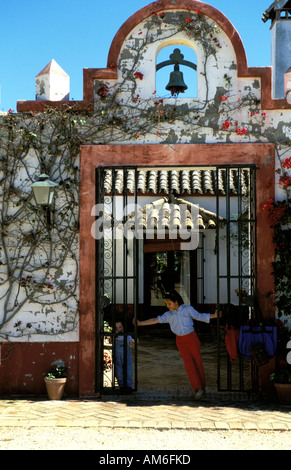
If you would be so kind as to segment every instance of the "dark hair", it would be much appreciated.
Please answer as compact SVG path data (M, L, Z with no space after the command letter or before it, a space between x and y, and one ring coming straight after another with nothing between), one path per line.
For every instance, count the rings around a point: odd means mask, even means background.
M164 299L168 299L174 302L177 301L179 306L183 304L184 304L184 302L182 298L178 292L174 290L168 292L164 295Z

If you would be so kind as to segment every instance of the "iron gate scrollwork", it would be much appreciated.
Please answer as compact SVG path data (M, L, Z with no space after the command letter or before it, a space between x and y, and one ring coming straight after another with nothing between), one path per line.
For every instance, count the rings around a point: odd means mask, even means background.
M124 225L126 212L132 204L136 205L137 201L136 189L129 197L127 189L128 169L122 168L124 185L122 191L116 194L118 169L110 170L112 192L106 192L106 177L105 168L96 168L96 225L95 229L96 247L96 315L95 319L96 327L96 391L104 393L125 389L137 390L137 331L135 321L137 317L138 293L138 265L139 261L138 239L125 233ZM136 169L132 167L131 172L135 174ZM123 331L119 330L122 324Z

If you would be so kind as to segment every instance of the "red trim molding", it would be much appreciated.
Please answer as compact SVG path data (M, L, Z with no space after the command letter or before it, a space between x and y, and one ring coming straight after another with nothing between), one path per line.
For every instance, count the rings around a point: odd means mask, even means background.
M272 67L248 67L245 50L239 34L230 21L217 9L203 2L196 0L159 0L144 7L132 15L121 27L118 31L113 40L108 55L107 68L87 68L83 69L83 101L18 101L17 106L17 112L36 112L45 110L48 107L65 107L83 109L89 109L93 107L94 98L93 87L93 79L108 80L108 79L117 80L117 71L116 66L121 48L127 36L137 25L156 12L170 10L185 10L190 9L194 11L198 9L206 16L214 20L228 36L232 42L237 59L238 69L238 77L253 78L260 78L262 91L261 100L262 109L270 110L273 109L291 109L291 105L285 99L275 100L272 97Z
M95 169L99 166L127 165L150 166L159 166L161 161L166 166L177 165L199 165L254 164L259 168L257 174L257 215L258 229L257 234L259 242L257 249L259 303L265 319L272 318L274 314L273 308L265 294L274 289L274 282L272 272L272 263L274 256L272 233L266 217L261 208L267 199L274 198L274 184L270 186L266 182L274 181L275 159L275 149L273 144L182 144L173 146L161 145L108 145L82 146L80 158L81 183L80 194L80 316L79 373L80 395L94 395L95 345L95 241L91 234L91 228L95 218L90 214L95 204ZM192 159L195 154L195 163Z

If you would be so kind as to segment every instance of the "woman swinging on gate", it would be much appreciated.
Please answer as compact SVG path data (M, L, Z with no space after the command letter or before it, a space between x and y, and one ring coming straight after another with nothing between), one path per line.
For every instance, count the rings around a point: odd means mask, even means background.
M137 320L137 326L145 326L160 323L169 323L171 330L176 336L176 341L177 347L182 357L188 377L195 394L195 399L201 398L205 392L205 373L200 351L200 342L194 329L193 320L209 323L210 319L217 318L217 311L213 314L207 313L199 313L191 305L185 305L179 293L175 291L171 291L165 295L164 300L168 310L163 315L142 321Z

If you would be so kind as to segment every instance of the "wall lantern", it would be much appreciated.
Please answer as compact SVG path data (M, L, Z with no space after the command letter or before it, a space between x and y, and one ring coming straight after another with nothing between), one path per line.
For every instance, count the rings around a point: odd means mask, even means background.
M37 204L41 206L48 206L52 205L55 189L59 185L49 180L49 178L46 174L42 174L39 176L39 180L31 185L35 199Z
M179 65L184 65L197 70L197 66L191 62L184 60L184 55L180 53L180 49L176 48L170 56L170 60L162 62L156 66L156 72L163 67L173 64L174 66L174 71L170 73L170 77L169 82L165 88L170 91L172 96L178 96L179 93L184 93L187 88L188 88L184 81L183 74L179 69Z

